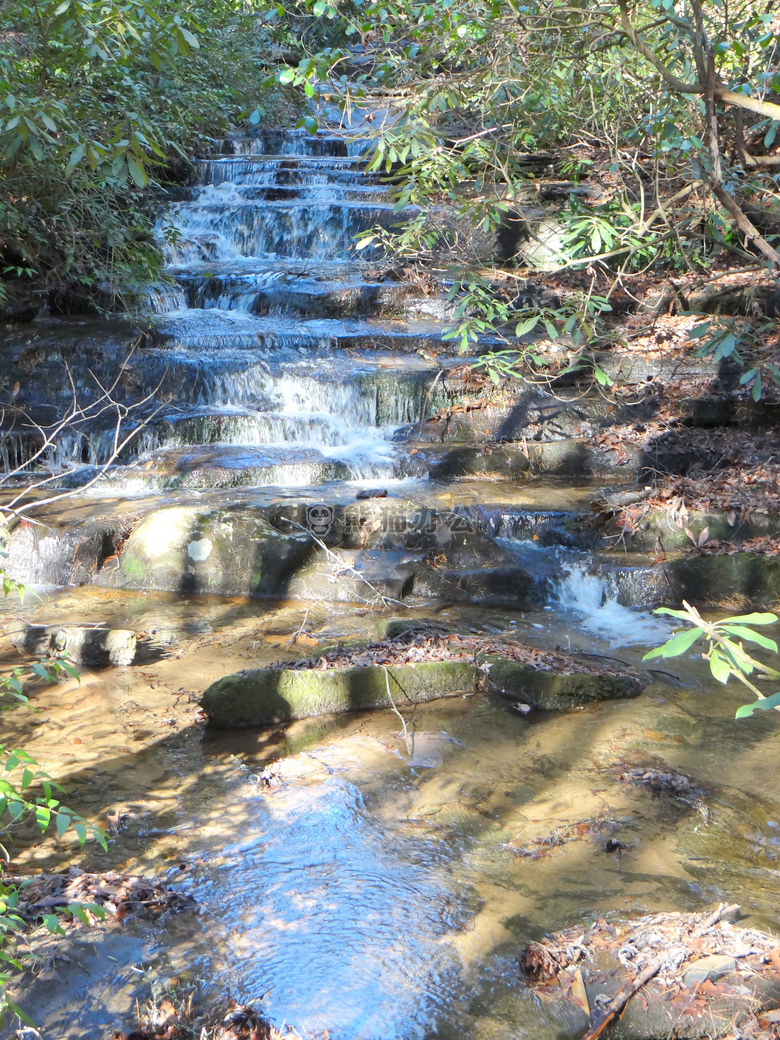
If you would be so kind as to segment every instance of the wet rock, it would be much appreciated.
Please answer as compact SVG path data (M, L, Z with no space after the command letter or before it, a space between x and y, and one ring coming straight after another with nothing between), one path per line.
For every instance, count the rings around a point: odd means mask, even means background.
M114 567L102 569L96 583L122 588L254 596L280 595L286 591L293 573L305 562L312 545L305 533L281 533L256 514L247 510L205 509L195 506L174 506L157 510L144 518L128 539Z
M723 976L735 971L737 964L736 960L732 957L724 955L711 955L692 962L685 974L683 983L687 986L693 986L708 981L715 981Z
M476 674L472 665L463 662L437 661L397 666L321 669L295 669L269 668L243 671L220 679L205 690L201 704L211 724L221 728L266 725L282 721L357 710L391 707L387 684L397 707L440 698L473 693L476 687Z
M581 672L567 673L537 669L528 664L485 654L484 661L488 666L488 684L495 691L511 701L545 710L564 709L598 701L636 697L641 693L641 683L633 676L602 672Z
M395 639L412 634L423 634L428 631L438 634L449 627L428 618L381 618L374 624L375 632L380 639Z
M513 445L476 447L465 445L451 448L439 457L432 457L429 471L432 479L447 479L483 475L516 478L530 470L531 464L527 455L519 448Z
M119 667L159 660L170 649L171 641L122 629L109 629L88 626L28 625L13 634L12 639L17 648L35 656L66 655L69 661L95 668Z
M291 579L287 591L290 598L326 602L373 602L385 599L401 601L411 596L418 567L422 566L422 558L400 551L361 551L339 550L339 553L318 553L303 565Z
M426 449L430 476L435 479L455 479L461 477L485 476L514 479L526 474L543 474L577 477L606 474L622 479L633 479L644 471L646 461L642 450L632 445L623 446L619 455L614 451L602 449L583 439L568 439L524 444L462 445L437 453L430 448Z
M780 600L780 559L752 553L740 552L732 555L712 556L706 555L686 557L660 564L678 601L685 598L700 607L748 608L753 606L775 608Z
M13 635L13 642L17 647L37 656L45 657L54 654L66 654L69 661L94 667L125 666L135 662L137 649L137 638L134 632L126 630L110 630L80 626L49 626L31 625Z

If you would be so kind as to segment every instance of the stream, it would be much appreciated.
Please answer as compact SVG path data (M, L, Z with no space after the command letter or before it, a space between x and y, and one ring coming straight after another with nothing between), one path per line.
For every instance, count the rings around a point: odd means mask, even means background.
M21 623L100 624L150 634L166 651L153 660L122 668L82 669L81 680L33 690L34 712L18 707L4 716L6 743L25 747L67 786L70 804L113 830L108 851L51 841L19 848L16 869L115 869L159 875L198 901L200 911L91 931L73 929L18 997L46 1038L99 1037L130 1025L136 1004L172 984L205 1000L231 996L310 1037L350 1040L557 1038L561 1024L522 987L516 960L523 943L586 918L739 902L756 926L779 929L780 797L774 789L780 734L770 718L734 722L740 692L715 685L702 661L663 662L637 700L599 703L569 713L523 713L487 693L421 705L408 714L409 742L391 711L306 720L264 730L211 731L196 704L206 685L234 671L375 637L377 620L388 615L437 620L462 633L494 635L633 667L672 630L648 610L648 559L591 552L568 520L594 496L627 480L620 472L542 472L525 479L470 469L437 471L445 447L421 436L425 416L453 401L444 376L464 363L444 351L448 301L414 282L387 278L369 249L354 257L356 233L399 221L382 185L360 170L361 143L334 132L267 131L223 142L219 151L198 163L198 184L159 220L169 279L148 291L157 319L156 337L131 362L139 394L165 376L173 390L114 467L44 519L51 526L12 545L11 566L42 594L2 608ZM295 506L312 533L322 532L362 489L387 491L379 520L432 509L467 518L494 547L503 584L469 584L458 602L420 591L403 576L423 566L409 545L377 541L355 549L352 570L371 574L372 594L352 595L320 560L300 587L293 579L261 598L224 587L130 581L106 561L122 557L124 542L112 544L88 579L73 580L83 534L109 518L148 517L168 508L228 509L271 517ZM62 437L47 461L68 487L82 487L111 452L113 430L99 424ZM693 802L619 779L634 767L682 772L698 794ZM77 331L111 356L111 333L87 321ZM2 442L7 460L23 458L28 443L18 431ZM38 343L59 342L69 334L52 322L37 329ZM189 569L206 540L192 534Z

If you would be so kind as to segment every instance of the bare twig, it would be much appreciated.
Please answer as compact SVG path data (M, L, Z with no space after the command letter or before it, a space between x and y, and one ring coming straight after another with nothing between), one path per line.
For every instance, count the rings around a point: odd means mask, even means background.
M412 743L409 738L406 721L395 704L390 690L389 673L387 666L383 666L386 680L387 693L392 709L402 723L402 736L406 745L408 757L411 759L413 752Z
M592 1028L583 1035L582 1040L597 1040L608 1026L619 1017L633 995L660 972L663 965L659 962L655 962L647 967L629 984L620 991L612 1000L607 1011L601 1017Z

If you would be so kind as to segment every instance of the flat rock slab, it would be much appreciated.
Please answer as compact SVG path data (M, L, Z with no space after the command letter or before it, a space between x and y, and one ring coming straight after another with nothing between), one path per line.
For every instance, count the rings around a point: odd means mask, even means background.
M455 661L434 661L415 664L324 669L299 669L267 668L244 671L222 678L205 690L201 703L211 724L221 728L264 725L321 715L391 706L391 699L399 707L440 698L473 694L476 689L476 671L470 663Z
M404 647L386 642L355 652L360 661L354 665L340 660L335 664L325 657L299 668L271 667L244 671L221 678L206 689L200 702L212 725L223 728L269 725L289 720L359 710L398 707L447 697L473 694L480 688L488 665L489 684L511 700L544 710L565 709L604 699L636 696L642 689L636 677L602 672L562 672L538 669L528 664L491 655L476 664L472 656L403 663ZM402 657L402 663L372 664L371 660L389 653Z
M735 958L725 955L711 955L699 959L691 963L684 976L684 985L691 987L707 981L715 981L725 975L733 973L737 967L737 962Z

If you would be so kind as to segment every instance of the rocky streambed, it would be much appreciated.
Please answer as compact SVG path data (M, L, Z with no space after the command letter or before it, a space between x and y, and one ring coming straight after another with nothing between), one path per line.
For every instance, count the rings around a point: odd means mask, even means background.
M776 930L780 806L771 789L779 739L770 719L732 720L739 694L715 684L700 661L665 672L640 660L671 631L649 608L689 597L700 606L777 605L772 406L744 401L725 366L668 352L650 366L628 350L605 353L598 365L623 381L608 395L569 381L514 384L487 392L443 336L451 308L445 283L422 282L352 248L356 232L398 219L380 184L360 170L361 143L340 133L285 133L224 141L169 211L169 282L149 291L158 318L148 332L96 319L40 320L10 332L0 347L10 403L3 418L4 500L24 507L8 542L8 573L43 590L43 598L5 604L4 664L47 649L79 661L82 678L32 690L33 713L21 706L4 715L5 743L27 747L69 790L69 801L111 832L108 851L22 841L13 870L79 868L159 877L202 909L92 932L75 927L23 990L46 1036L76 1037L127 1028L137 999L236 999L301 1032L351 1040L560 1035L560 1013L540 1006L518 972L517 957L530 941L580 920L741 903L751 925ZM758 479L748 502L732 480L741 456L703 451L701 433L727 439L749 427ZM59 432L55 421L76 387L81 412ZM703 496L700 469L721 469Z

